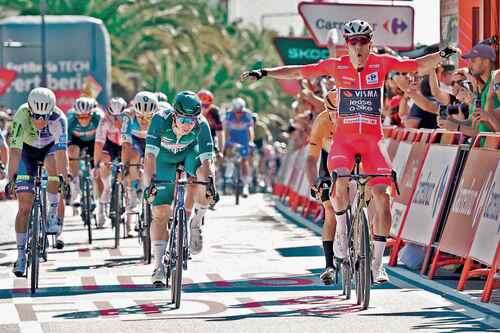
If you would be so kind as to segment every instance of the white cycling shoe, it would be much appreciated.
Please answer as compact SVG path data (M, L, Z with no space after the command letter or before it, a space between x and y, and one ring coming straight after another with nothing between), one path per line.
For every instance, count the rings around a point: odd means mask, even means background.
M326 286L332 284L335 277L335 269L332 267L327 267L324 272L320 275L320 278Z
M166 279L166 275L165 268L163 264L160 265L160 266L154 269L151 279L152 284L157 287L165 286Z
M22 277L25 275L26 267L27 260L25 255L21 255L23 256L17 258L16 262L14 264L13 268L13 272L16 277Z
M380 265L378 268L372 267L372 277L373 283L378 284L380 284L385 283L389 281L389 278L387 273L383 265Z

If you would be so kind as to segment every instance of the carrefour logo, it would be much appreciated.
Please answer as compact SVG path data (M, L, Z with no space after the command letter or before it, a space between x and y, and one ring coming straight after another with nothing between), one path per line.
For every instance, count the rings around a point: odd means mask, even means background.
M395 35L403 32L408 28L408 24L404 21L402 19L396 18L391 18L393 19L389 19L384 22L383 26L386 31Z

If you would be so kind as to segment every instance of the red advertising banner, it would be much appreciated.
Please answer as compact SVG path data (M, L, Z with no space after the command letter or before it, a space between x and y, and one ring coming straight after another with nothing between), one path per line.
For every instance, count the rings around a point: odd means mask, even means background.
M57 106L62 109L65 113L66 112L73 106L75 100L81 95L81 91L79 90L57 90L59 91L54 91L56 98Z
M4 95L7 91L15 79L17 75L16 71L3 68L0 68L0 96Z

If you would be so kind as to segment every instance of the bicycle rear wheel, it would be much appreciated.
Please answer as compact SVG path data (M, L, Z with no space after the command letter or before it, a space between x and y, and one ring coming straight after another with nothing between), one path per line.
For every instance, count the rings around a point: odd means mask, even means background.
M41 208L39 203L35 203L33 208L30 222L32 226L31 230L30 249L29 255L30 253L31 277L31 292L33 295L38 287L39 269L39 246L38 242L39 238L39 220Z
M351 297L352 281L351 283L352 277L352 269L350 264L348 260L346 259L341 263L342 279L343 295L345 295L348 301Z
M184 230L185 218L186 218L184 209L179 209L176 213L176 221L173 222L176 224L176 233L174 237L175 241L175 265L172 272L172 285L171 289L172 297L172 302L177 310L180 306L182 285L183 257L183 250Z
M371 279L371 254L369 230L368 222L366 216L363 211L360 211L357 218L359 219L356 223L356 228L358 228L358 233L357 233L359 249L357 255L356 285L357 297L357 303L362 306L363 309L367 309L370 301Z

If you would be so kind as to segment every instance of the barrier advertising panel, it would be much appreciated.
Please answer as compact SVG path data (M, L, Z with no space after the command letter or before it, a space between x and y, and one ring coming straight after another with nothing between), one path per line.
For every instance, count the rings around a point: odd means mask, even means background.
M410 49L413 47L414 13L413 8L409 6L377 5L328 3L318 2L301 2L298 7L299 12L303 19L308 30L313 37L317 46L326 46L327 39L329 30L336 28L340 30L345 22L354 19L363 19L369 22L372 26L374 30L374 41L375 45L379 45L388 46L397 49Z
M80 93L86 80L92 79L102 88L102 92L96 97L101 104L107 102L111 91L111 53L109 36L101 20L83 16L46 16L46 52L47 86L55 92L57 96L63 96L62 104L57 104L65 110ZM42 83L41 47L40 16L23 16L21 17L12 17L0 20L0 41L10 41L2 44L2 52L0 52L0 67L15 71L17 76L4 95L0 97L0 103L16 110L25 101L30 90Z
M403 239L426 245L431 242L435 227L441 216L442 209L444 205L446 194L449 189L455 166L459 146L431 145L427 154L409 210L407 218L401 236Z
M494 178L500 156L500 151L485 150L479 149L472 149L467 159L445 226L439 245L439 250L448 253L463 257L467 256L477 227L480 220L485 214L490 217L495 216L493 199L491 209L488 211L486 202L494 195L494 189L495 183ZM490 238L497 233L489 234ZM493 252L496 248L496 242L494 247Z
M411 146L411 150L407 158L407 162L402 172L398 174L398 183L400 190L400 195L394 198L391 208L392 222L390 233L393 237L397 235L401 225L405 218L406 211L412 197L421 168L427 152L428 146L426 143L416 143Z
M497 158L498 163L497 164L491 188L485 199L484 208L480 216L476 232L469 256L484 263L491 264L493 263L494 258L498 243L500 242L500 159Z
M312 38L290 37L274 37L273 43L284 65L301 65L315 63L321 60L329 57L329 51L327 48L323 48L316 46Z

